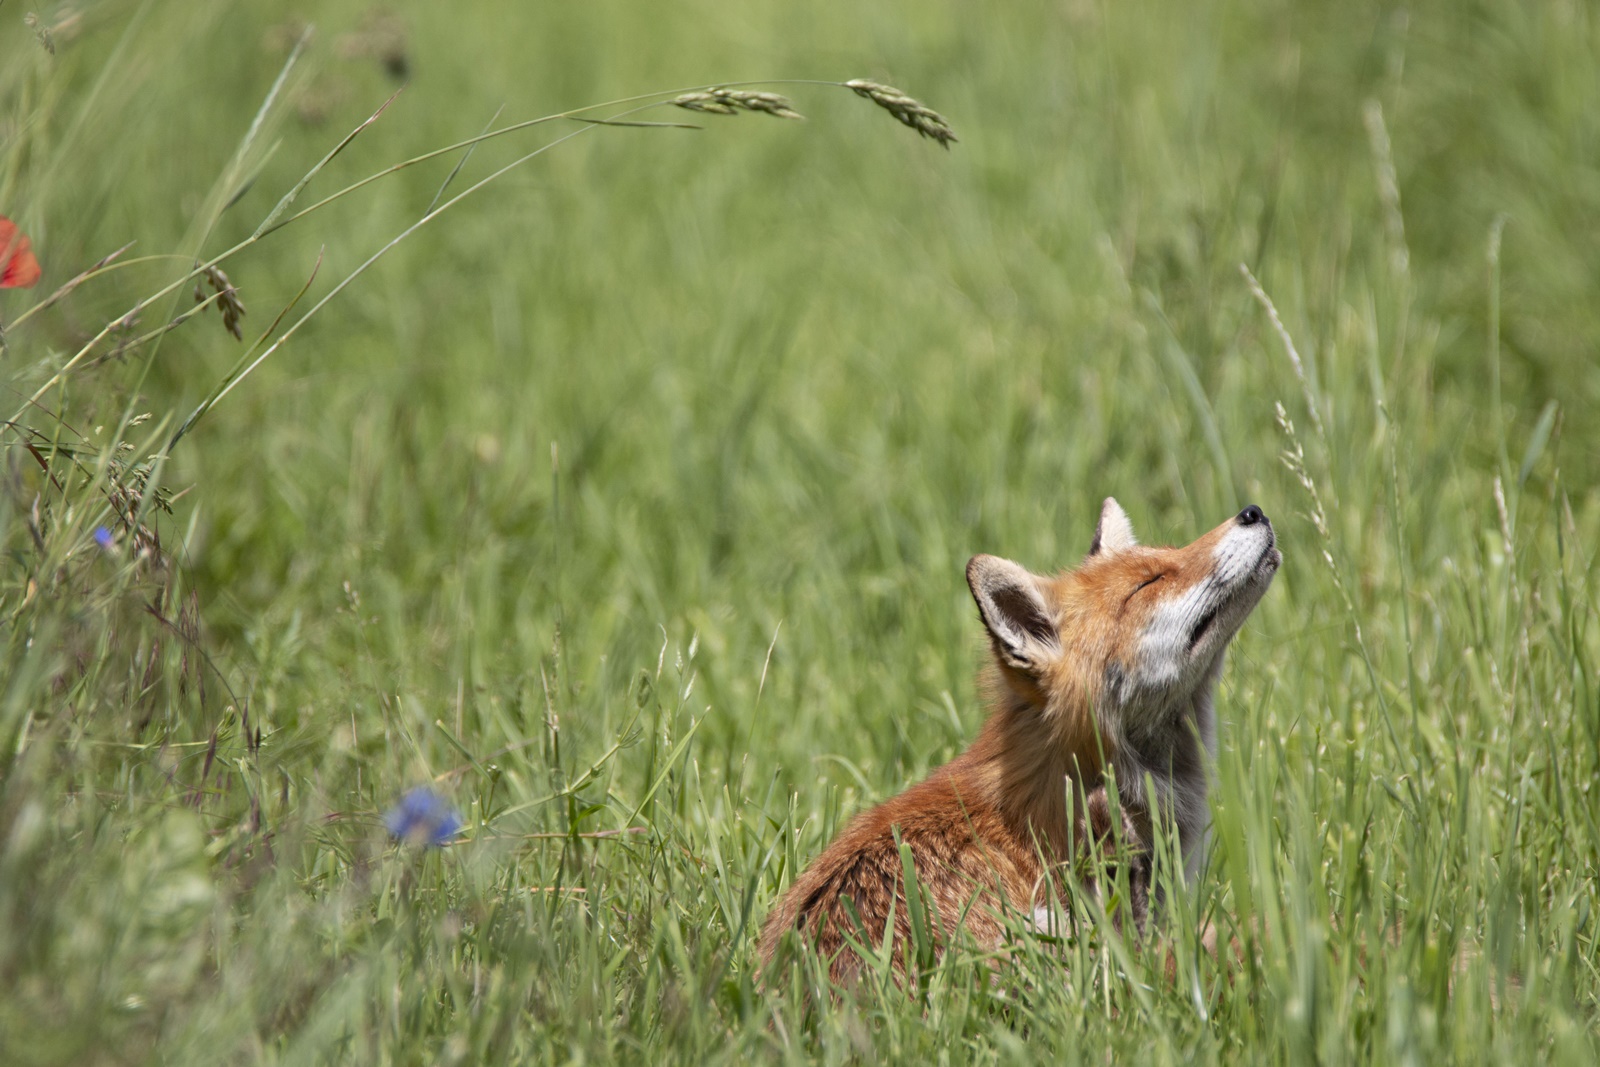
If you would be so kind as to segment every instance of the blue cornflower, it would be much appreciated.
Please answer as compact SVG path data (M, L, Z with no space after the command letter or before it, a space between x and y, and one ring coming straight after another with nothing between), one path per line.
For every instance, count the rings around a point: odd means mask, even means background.
M386 812L384 823L390 834L400 841L432 847L440 847L449 844L463 825L463 820L446 799L440 796L427 787L416 787L406 793L395 807Z
M94 540L102 549L109 550L114 547L114 537L111 531L105 526L97 526L93 533Z

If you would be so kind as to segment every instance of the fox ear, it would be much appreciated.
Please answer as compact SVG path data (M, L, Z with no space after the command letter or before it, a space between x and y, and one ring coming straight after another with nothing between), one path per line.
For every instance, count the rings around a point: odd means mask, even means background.
M1113 554L1138 544L1127 515L1115 499L1108 496L1104 501L1101 514L1088 555L1093 556L1103 553Z
M966 577L983 622L991 638L996 656L1002 664L1031 673L1036 672L1060 654L1059 633L1034 575L1016 563L989 555L977 555L967 565Z

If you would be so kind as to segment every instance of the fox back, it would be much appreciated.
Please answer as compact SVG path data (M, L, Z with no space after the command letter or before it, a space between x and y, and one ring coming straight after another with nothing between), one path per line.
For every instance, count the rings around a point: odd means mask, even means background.
M761 933L761 957L766 967L787 931L796 930L825 957L836 984L852 981L862 965L850 942L880 944L892 920L895 965L903 971L910 929L900 845L906 847L944 943L959 932L989 947L1003 940L1005 910L1029 914L1049 904L1046 887L1080 867L1073 861L1120 838L1132 856L1133 918L1142 922L1155 824L1171 822L1190 876L1201 858L1208 820L1206 765L1215 747L1214 688L1227 646L1266 590L1281 563L1272 524L1253 504L1184 548L1141 547L1121 506L1107 498L1088 555L1077 569L1046 578L1001 558L979 554L968 563L966 577L988 636L992 658L985 674L991 711L972 747L914 787L854 819L794 883L770 914ZM1116 803L1108 795L1108 778L1115 778Z

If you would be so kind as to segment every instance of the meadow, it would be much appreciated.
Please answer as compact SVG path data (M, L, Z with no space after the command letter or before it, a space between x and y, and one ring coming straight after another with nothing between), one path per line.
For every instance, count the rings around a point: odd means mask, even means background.
M0 290L0 550L0 1063L16 1064L768 1062L1575 1063L1600 1059L1600 630L1595 617L1600 511L1600 18L1580 0L1311 4L1284 0L756 5L315 3L82 2L0 6L0 212L28 233L46 274L37 288ZM765 910L846 819L958 753L980 724L981 629L961 576L978 551L1050 571L1082 558L1104 496L1116 495L1146 542L1184 543L1253 502L1274 519L1286 560L1222 676L1210 861L1158 920L1177 973L1087 911L1082 935L1059 944L1021 933L1003 964L956 950L907 992L880 970L837 1002L803 961L762 987L753 942ZM431 784L463 817L447 848L391 841L383 816L409 788ZM761 79L807 119L638 107L695 88ZM894 85L944 115L960 140L944 149L838 83L858 77ZM487 131L655 91L582 116L698 129L553 119L468 144ZM1243 958L1214 960L1196 942L1206 921L1242 939Z

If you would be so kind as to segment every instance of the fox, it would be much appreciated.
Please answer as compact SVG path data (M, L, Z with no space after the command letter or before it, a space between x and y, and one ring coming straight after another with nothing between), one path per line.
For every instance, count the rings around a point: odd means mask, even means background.
M1006 912L1043 923L1065 877L1104 897L1082 859L1093 848L1106 858L1119 840L1128 870L1126 910L1141 930L1149 912L1155 828L1174 828L1185 879L1197 876L1209 828L1207 767L1216 754L1215 688L1227 648L1268 588L1283 561L1271 520L1253 504L1185 547L1143 547L1119 502L1107 497L1082 564L1049 578L996 555L976 555L966 566L966 579L990 646L983 677L989 714L971 747L906 791L856 817L795 880L762 925L758 951L763 972L770 975L780 945L793 930L823 958L836 988L853 984L864 964L855 945L877 948L890 933L894 972L904 977L911 929L901 845L908 850L939 954L959 935L991 951L1006 941Z

